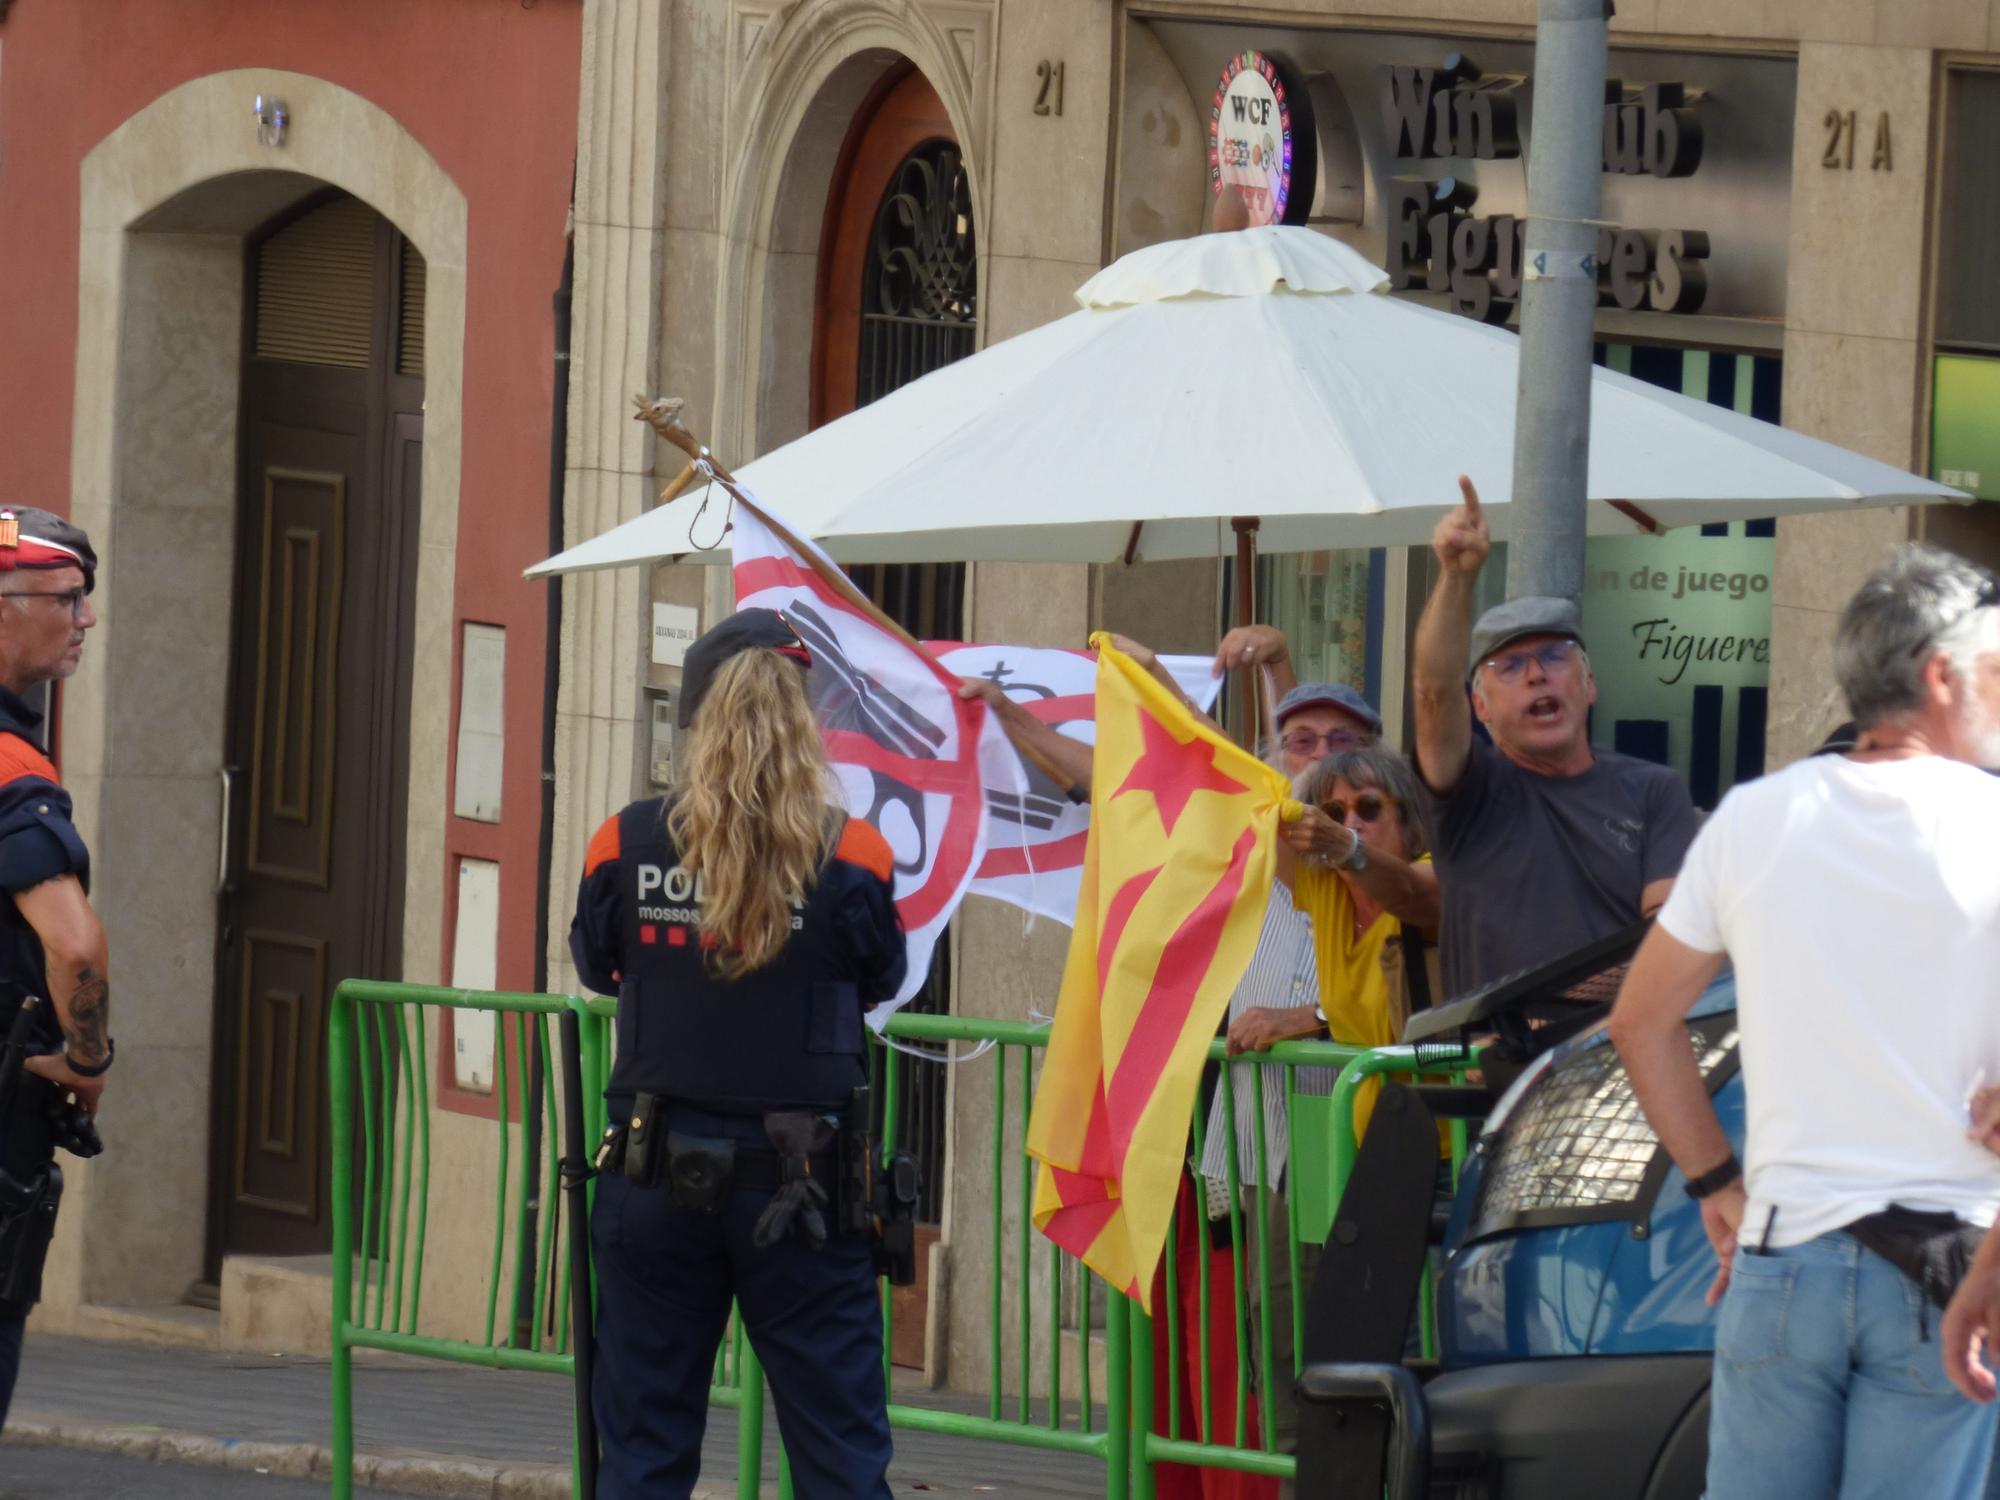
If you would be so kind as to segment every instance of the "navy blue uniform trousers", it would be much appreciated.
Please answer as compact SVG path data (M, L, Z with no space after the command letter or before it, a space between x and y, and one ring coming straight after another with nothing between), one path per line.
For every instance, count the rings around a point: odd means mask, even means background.
M771 1196L767 1190L736 1192L718 1214L693 1213L675 1206L666 1187L639 1188L614 1173L599 1179L591 1223L599 1299L592 1403L600 1434L598 1500L685 1500L697 1481L714 1363L733 1296L769 1382L797 1496L804 1500L887 1500L891 1440L883 1376L881 1310L871 1247L863 1236L834 1236L817 1252L793 1237L763 1250L752 1245L752 1228Z

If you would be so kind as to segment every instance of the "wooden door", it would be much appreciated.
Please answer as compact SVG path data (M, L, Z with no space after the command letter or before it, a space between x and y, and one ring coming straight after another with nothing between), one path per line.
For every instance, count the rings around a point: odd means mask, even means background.
M211 1276L225 1253L322 1253L329 1245L326 1055L327 997L343 977L399 977L408 742L407 721L422 407L421 262L384 219L344 195L321 203L260 239L250 257L229 759L231 812L219 942Z

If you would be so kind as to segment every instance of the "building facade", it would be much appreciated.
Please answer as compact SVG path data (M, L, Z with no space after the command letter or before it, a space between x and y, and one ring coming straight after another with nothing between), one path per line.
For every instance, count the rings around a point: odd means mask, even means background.
M63 510L90 531L100 552L99 627L58 704L56 753L96 860L93 896L110 933L120 1060L101 1118L111 1150L72 1171L40 1320L45 1326L172 1333L175 1324L115 1310L218 1298L232 1270L324 1256L329 1244L326 995L347 974L533 988L538 976L540 754L548 634L544 596L518 575L547 548L555 354L551 304L563 275L580 69L581 6L370 0L338 7L113 3L12 5L0 29L0 500ZM494 1063L433 1035L440 1144L472 1142ZM253 1296L221 1297L246 1340ZM325 1325L324 1282L300 1313Z
M578 285L605 340L579 358L565 527L572 543L642 511L672 471L626 414L633 389L686 397L688 422L726 463L741 464L896 383L855 334L856 307L922 324L923 310L870 302L877 244L971 281L958 321L906 367L911 373L1068 313L1077 284L1127 250L1245 220L1246 153L1291 166L1289 218L1344 239L1398 275L1399 294L1502 322L1521 281L1513 234L1526 197L1520 146L1532 138L1533 0L1380 0L1371 7L1216 0L724 0L607 0L586 7L586 49L615 50L632 68L584 76ZM1613 368L1997 495L1981 446L1991 307L1983 250L2000 16L1985 4L1688 5L1627 0L1613 19L1598 360ZM1675 764L1709 806L1735 781L1802 754L1843 716L1827 664L1832 619L1854 584L1901 539L1929 535L1989 562L2000 560L2000 508L1976 506L1779 521L1592 543L1585 621L1602 690L1596 739ZM684 564L575 578L565 588L558 863L574 861L597 818L672 762L652 712L676 676L644 650L653 604L697 609L704 624L729 606L723 570ZM972 640L1075 645L1100 625L1179 651L1210 649L1232 604L1219 562L1123 566L999 565L880 572L876 595L913 625ZM1287 628L1303 676L1345 679L1380 697L1392 737L1406 725L1406 645L1430 575L1420 548L1271 557L1259 563L1259 613ZM936 1068L950 1170L938 1196L926 1360L934 1374L982 1366L993 1089L986 1070ZM947 1004L962 1013L1024 1018L1052 1004L1066 931L975 900L959 918ZM1285 92L1293 138L1211 131L1246 70ZM1285 483L1246 460L1243 489ZM956 178L921 169L948 146ZM1436 442L1450 444L1451 413L1436 412ZM899 152L910 176L882 175Z
M945 362L1068 313L1076 286L1124 252L1272 211L1345 240L1398 275L1399 295L1498 321L1510 317L1533 107L1533 0L1271 0L356 0L343 8L18 0L0 16L0 498L66 510L99 540L104 623L57 713L59 757L93 847L118 970L121 1059L104 1122L118 1149L75 1173L43 1323L106 1330L115 1305L174 1303L192 1283L254 1292L256 1267L310 1262L325 1246L324 993L346 973L516 989L574 986L562 940L585 839L603 816L671 774L673 666L648 649L657 609L696 629L730 608L727 573L690 562L565 579L551 660L547 585L520 580L525 565L642 512L678 465L630 415L634 392L682 396L691 428L736 466ZM1999 498L2000 301L1985 266L2000 134L2000 7L1987 0L1623 1L1613 22L1598 358L1606 365ZM1703 799L1807 749L1841 716L1827 663L1833 612L1893 543L1918 534L2000 561L2000 507L1979 503L1592 543L1585 619L1602 688L1597 739L1674 763ZM1114 567L991 564L863 570L861 581L908 624L940 638L1073 646L1102 625L1171 650L1208 650L1237 604L1219 561ZM1259 565L1257 610L1287 629L1303 675L1348 680L1379 698L1392 739L1406 728L1407 642L1429 578L1421 548L1272 556ZM922 1335L898 1354L943 1379L983 1368L994 1081L989 1069L914 1065L935 1155ZM431 1315L460 1319L450 1236L492 1181L492 1088L504 1045L472 1025L430 1034L434 1178ZM1052 1005L1067 930L973 901L924 1002L970 1015L1031 1017ZM554 315L573 243L572 354L560 413ZM1290 133L1235 112L1283 89ZM312 1342L305 1324L262 1330L262 1347ZM1242 490L1285 484L1246 454ZM1452 413L1420 413L1448 446Z

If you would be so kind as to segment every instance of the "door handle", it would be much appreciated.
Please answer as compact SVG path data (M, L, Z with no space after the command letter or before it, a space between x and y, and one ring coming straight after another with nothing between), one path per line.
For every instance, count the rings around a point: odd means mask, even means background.
M233 827L234 781L239 768L224 765L219 771L221 803L216 893L219 897L231 894L234 888L231 878L231 854Z

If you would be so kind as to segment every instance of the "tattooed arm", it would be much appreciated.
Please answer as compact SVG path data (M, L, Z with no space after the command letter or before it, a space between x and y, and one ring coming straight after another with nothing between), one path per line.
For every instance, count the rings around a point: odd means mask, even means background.
M87 1067L102 1064L110 1056L108 954L104 930L75 875L63 875L14 894L15 904L42 942L51 996L65 1039L65 1054L29 1059L27 1067L72 1092L94 1114L104 1078L84 1078L70 1070L70 1058Z

